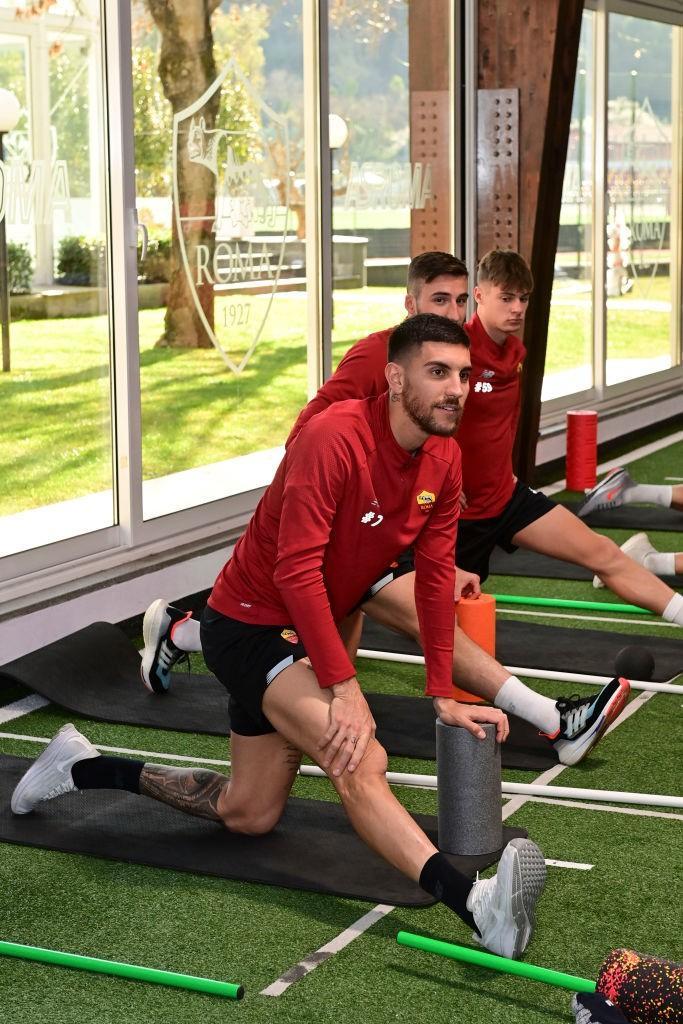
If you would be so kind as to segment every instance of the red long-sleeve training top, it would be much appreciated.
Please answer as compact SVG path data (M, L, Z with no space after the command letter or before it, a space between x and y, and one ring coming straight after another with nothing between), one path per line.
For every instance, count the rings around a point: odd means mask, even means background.
M288 447L283 460L230 559L217 578L208 603L218 612L247 623L295 626L323 688L356 675L335 625L357 605L367 589L400 553L413 544L415 555L415 595L426 666L426 693L450 697L454 622L454 552L461 481L459 448L451 438L430 437L414 455L399 446L390 428L387 393L372 400L339 402L310 422Z
M468 504L461 514L464 520L473 520L494 517L500 514L512 495L514 488L512 457L519 412L520 390L520 374L526 351L519 337L509 335L501 345L491 340L476 313L464 326L470 339L471 372L469 393L456 438L462 452L463 488Z

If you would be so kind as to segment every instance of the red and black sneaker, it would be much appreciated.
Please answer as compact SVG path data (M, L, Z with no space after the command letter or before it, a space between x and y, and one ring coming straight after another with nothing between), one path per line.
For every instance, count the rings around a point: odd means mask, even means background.
M163 599L157 599L148 607L143 620L143 630L144 648L141 665L141 677L144 685L151 691L157 693L164 693L169 690L171 682L171 669L180 659L187 656L186 652L177 647L171 639L172 628L178 623L191 618L191 612L186 612L169 604Z
M605 685L596 696L582 698L578 696L557 700L556 705L560 715L560 727L554 735L545 734L553 745L562 764L573 765L582 760L598 742L607 728L619 715L627 701L630 690L630 683L625 678L615 678Z

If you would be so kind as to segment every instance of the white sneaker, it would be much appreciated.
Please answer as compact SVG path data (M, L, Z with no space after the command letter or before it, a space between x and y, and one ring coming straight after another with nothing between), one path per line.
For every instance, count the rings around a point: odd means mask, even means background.
M11 800L11 809L14 814L26 814L33 810L38 802L51 799L64 793L76 790L71 773L72 766L79 761L100 756L99 751L69 722L63 726L24 775L15 788Z
M652 554L657 554L657 550L649 540L648 535L644 532L640 532L633 535L624 542L620 547L621 551L641 566L645 567L645 562L647 557ZM597 589L605 587L605 585L599 577L594 575L593 582L593 587Z
M467 909L471 911L481 936L473 935L481 944L495 954L512 959L519 958L527 945L533 928L536 903L542 891L546 877L545 859L538 846L530 840L517 838L508 843L500 859L496 875L489 879L475 881L466 903Z
M592 512L619 507L623 504L625 492L634 487L635 485L627 470L620 468L616 468L607 474L603 479L587 492L576 513L581 518L588 516Z

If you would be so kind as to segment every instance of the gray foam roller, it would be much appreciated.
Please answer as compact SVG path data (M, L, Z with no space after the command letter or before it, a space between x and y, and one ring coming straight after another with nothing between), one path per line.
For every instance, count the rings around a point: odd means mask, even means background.
M487 738L479 739L462 727L446 725L437 717L436 726L436 742L438 789L438 833L439 847L442 851L460 855L476 855L490 853L502 847L501 760L500 746L495 740L495 725L481 723Z

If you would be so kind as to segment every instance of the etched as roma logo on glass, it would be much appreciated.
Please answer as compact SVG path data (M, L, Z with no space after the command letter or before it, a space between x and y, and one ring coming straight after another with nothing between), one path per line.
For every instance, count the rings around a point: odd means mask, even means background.
M197 313L210 339L227 366L237 375L245 368L262 335L283 270L289 208L289 137L286 119L275 112L252 89L234 60L229 61L208 89L196 101L173 116L173 208L182 262ZM221 91L225 82L225 91L241 89L249 100L249 115L233 119L237 123L224 127L229 118L219 116L225 99ZM192 165L202 165L207 174L192 175Z

